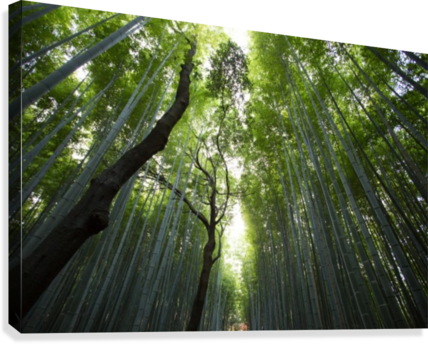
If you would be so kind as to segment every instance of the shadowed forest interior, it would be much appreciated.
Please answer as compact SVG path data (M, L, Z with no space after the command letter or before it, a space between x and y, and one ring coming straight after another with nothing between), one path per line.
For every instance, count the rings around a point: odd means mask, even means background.
M428 144L427 138L428 54L386 49L242 30L24 1L9 6L9 324L24 333L87 332L285 330L427 328L428 298L427 262Z

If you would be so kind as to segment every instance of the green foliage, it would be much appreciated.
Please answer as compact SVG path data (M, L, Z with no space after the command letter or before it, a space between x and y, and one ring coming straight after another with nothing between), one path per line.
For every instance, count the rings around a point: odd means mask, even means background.
M225 43L221 43L215 53L209 59L211 67L209 71L207 87L213 96L221 98L224 103L228 100L233 101L237 104L242 103L244 92L249 91L251 85L247 75L248 73L248 68L245 56L241 48L235 43L230 40Z
M10 256L19 252L21 228L27 240L47 220L119 120L142 77L148 72L144 84L159 69L109 147L102 152L101 162L91 171L92 177L115 162L129 148L138 143L174 101L178 82L178 73L189 48L187 38L197 38L188 110L174 129L165 150L151 160L146 179L143 165L134 184L118 196L113 206L117 214L104 240L99 236L74 259L58 290L58 302L43 301L51 307L44 312L38 331L54 331L60 328L53 314L65 316L77 301L92 308L100 291L111 293L105 297L106 312L100 312L93 330L129 329L121 322L107 325L114 314L137 319L131 295L154 296L153 319L145 330L184 330L201 267L201 253L207 237L197 220L171 191L157 181L159 171L208 218L210 209L206 203L207 183L192 161L199 148L201 165L217 174L217 202L224 205L227 173L233 195L229 206L240 200L246 229L241 245L242 273L237 273L236 267L221 259L210 279L209 297L204 317L204 329L238 329L244 322L252 329L359 328L421 327L428 291L426 276L426 249L427 103L424 97L366 47L255 32L250 33L251 42L248 56L220 28L152 18L146 25L62 81L23 113L21 120L9 123L11 198L30 182L73 130L77 129L18 212L10 218ZM119 15L21 66L22 89L19 69L10 75L10 101L74 57L133 20L135 16ZM22 54L26 57L93 24L110 17L112 13L61 7L26 25L22 31ZM402 52L377 48L378 53L420 85L428 88L427 71ZM21 155L28 153L75 112L76 116L51 137L20 177ZM73 301L60 293L83 288L85 282L92 289L83 299ZM111 85L79 126L83 108L112 81ZM11 45L9 60L11 68L19 61L19 45ZM97 269L93 280L79 280L92 263ZM229 207L222 223L231 231L233 215ZM129 281L126 297L116 300L127 277ZM104 246L97 266L93 258L99 242ZM100 281L113 270L117 279ZM74 330L83 330L84 320L75 323ZM233 176L236 165L243 170L240 177ZM77 315L88 320L87 308ZM231 246L224 240L223 253ZM39 322L37 311L31 321ZM416 54L426 62L426 54ZM159 268L164 260L165 274ZM160 274L149 277L149 270ZM157 276L161 282L155 289Z

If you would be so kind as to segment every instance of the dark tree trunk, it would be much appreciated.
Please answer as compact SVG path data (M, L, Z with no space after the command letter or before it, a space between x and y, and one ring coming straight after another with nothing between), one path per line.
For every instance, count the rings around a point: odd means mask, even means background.
M198 331L201 319L207 292L208 289L210 273L214 262L212 258L215 247L215 238L214 234L215 226L209 239L207 243L204 248L203 265L201 273L196 296L193 305L190 319L186 331Z
M21 267L13 268L9 273L9 323L19 330L20 326L20 321L27 313L56 276L88 238L100 232L108 226L110 206L114 198L124 183L155 154L165 148L170 134L174 126L181 118L189 103L189 95L190 75L193 68L192 60L197 46L194 42L182 67L175 102L159 121L147 137L139 144L127 152L113 165L102 172L100 176L92 180L89 189L78 203L70 212L33 252L21 262Z

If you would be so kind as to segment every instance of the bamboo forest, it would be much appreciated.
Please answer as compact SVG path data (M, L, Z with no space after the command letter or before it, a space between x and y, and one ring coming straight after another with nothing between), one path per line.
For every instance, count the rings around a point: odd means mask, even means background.
M295 330L426 328L428 323L428 235L428 137L428 54L250 31L237 35L227 28L140 16L24 1L9 5L9 324L22 333Z

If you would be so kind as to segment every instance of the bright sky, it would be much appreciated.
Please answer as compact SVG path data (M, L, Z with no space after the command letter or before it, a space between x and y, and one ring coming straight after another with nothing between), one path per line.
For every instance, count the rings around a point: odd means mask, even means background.
M230 36L231 39L241 47L244 52L244 53L248 53L248 39L249 41L248 31L240 29L229 28L225 28L225 30L226 34Z
M225 239L229 245L228 249L224 251L225 262L231 266L233 271L240 276L242 268L242 262L241 257L246 250L247 246L244 236L245 229L245 225L241 213L241 209L240 204L238 201L233 208L233 219L231 224L226 228L225 233Z

